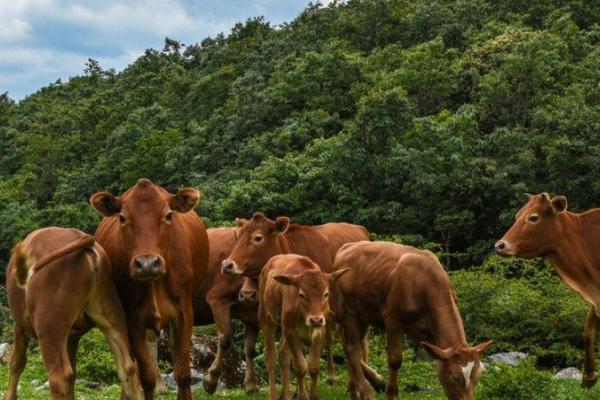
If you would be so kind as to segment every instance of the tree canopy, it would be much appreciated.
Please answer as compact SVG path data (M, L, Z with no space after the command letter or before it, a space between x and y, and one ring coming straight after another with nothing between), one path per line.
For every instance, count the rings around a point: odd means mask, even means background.
M404 235L406 242L438 242L453 268L481 262L524 201L523 192L547 191L567 195L571 208L582 210L596 205L600 192L600 3L575 1L446 0L350 0L327 5L310 4L295 20L277 27L258 17L235 25L230 32L186 46L168 37L162 50L149 49L123 71L104 70L96 60L89 60L80 76L53 83L15 104L6 94L0 97L0 263L5 264L12 246L32 229L47 225L69 225L93 232L99 220L86 201L95 190L123 191L145 176L173 191L184 185L198 186L203 193L198 212L213 226L259 210L268 215L289 215L294 222L315 224L339 219L362 224L374 233Z

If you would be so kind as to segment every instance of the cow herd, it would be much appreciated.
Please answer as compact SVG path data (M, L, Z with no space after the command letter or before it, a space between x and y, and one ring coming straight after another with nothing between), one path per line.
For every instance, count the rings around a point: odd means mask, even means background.
M103 217L94 237L74 229L53 227L36 230L15 246L7 271L8 301L14 321L14 349L11 356L11 371L5 399L16 400L19 378L25 367L29 339L38 338L52 399L74 399L77 344L84 333L97 326L109 342L115 360L123 399L153 399L159 372L156 359L156 337L163 330L168 333L179 400L191 400L190 355L193 326L215 324L218 334L218 352L202 383L207 393L214 393L224 364L224 354L232 342L232 319L240 320L245 326L244 350L246 361L245 386L248 393L259 390L254 371L255 346L259 332L263 332L270 399L277 399L276 377L277 339L282 399L292 399L289 381L292 369L296 378L296 396L300 399L317 399L321 346L327 347L327 382L334 382L333 343L337 333L343 345L348 371L347 393L354 399L374 399L376 390L384 390L388 399L398 399L397 377L401 363L405 335L420 343L437 362L439 379L449 400L471 400L481 371L480 357L492 341L472 346L468 344L454 293L444 268L432 252L392 243L370 241L365 227L344 223L329 223L318 226L292 225L286 216L272 220L257 212L249 219L236 219L237 226L207 229L194 210L201 196L195 188L184 188L173 194L143 178L119 197L105 191L94 194L89 202ZM552 261L563 280L592 305L585 329L584 387L595 384L594 340L600 302L600 269L595 268L600 235L593 233L600 225L600 212L567 213L565 197L542 194L531 197L504 238L495 244L496 253L505 256L546 257ZM388 368L387 382L369 364L368 326L380 327L385 331Z

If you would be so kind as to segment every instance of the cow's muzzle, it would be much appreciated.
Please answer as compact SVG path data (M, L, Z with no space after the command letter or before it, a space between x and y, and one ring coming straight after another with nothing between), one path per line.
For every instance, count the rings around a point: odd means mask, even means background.
M226 274L238 276L243 275L243 273L237 268L237 264L233 261L226 259L221 264L221 270L222 274Z
M248 304L255 303L256 303L257 297L257 292L256 290L248 289L241 289L238 294L238 299L240 303Z
M499 240L499 241L495 243L494 248L495 251L498 255L506 257L506 256L510 256L512 255L510 252L511 247L509 243L507 241L503 240Z
M311 316L307 318L307 325L311 326L312 327L321 327L325 326L325 318L322 316Z
M164 269L164 261L161 257L152 255L136 256L133 261L132 272L132 277L141 281L157 279L161 274Z

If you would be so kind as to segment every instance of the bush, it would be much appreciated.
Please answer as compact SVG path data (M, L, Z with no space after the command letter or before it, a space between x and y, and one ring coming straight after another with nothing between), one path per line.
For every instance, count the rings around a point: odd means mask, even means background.
M584 301L553 273L538 261L504 260L493 257L488 259L482 268L474 271L458 271L451 274L451 280L459 298L458 305L463 318L468 338L472 342L480 342L484 340L494 340L494 351L524 351L536 356L538 364L543 367L580 365L583 358L583 342L582 335L588 307Z

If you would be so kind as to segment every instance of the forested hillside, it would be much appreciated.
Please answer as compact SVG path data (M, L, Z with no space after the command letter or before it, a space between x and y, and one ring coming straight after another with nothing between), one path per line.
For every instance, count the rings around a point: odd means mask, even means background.
M86 202L93 191L108 189L120 194L143 175L173 190L185 184L199 187L203 193L199 211L212 226L258 210L272 216L285 214L304 224L343 219L363 224L376 234L398 234L411 243L438 242L452 268L480 263L524 201L523 192L546 191L568 195L571 210L596 206L600 191L600 3L578 1L457 0L453 1L352 0L326 6L310 6L292 22L277 27L258 17L236 25L230 33L187 45L166 38L163 50L149 50L121 73L105 69L92 59L80 75L65 82L56 81L16 104L5 94L0 100L0 265L6 264L11 246L28 231L43 225L70 225L92 232L99 220Z

